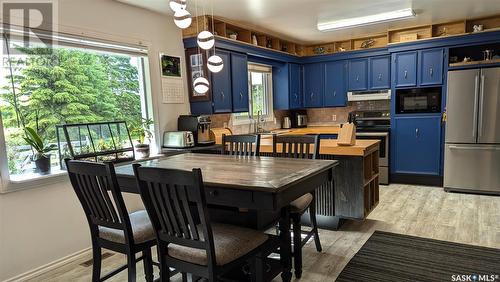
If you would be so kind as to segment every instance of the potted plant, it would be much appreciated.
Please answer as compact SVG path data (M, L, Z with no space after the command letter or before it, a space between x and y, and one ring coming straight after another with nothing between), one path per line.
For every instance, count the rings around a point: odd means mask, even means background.
M143 118L140 124L133 129L132 133L137 136L137 143L135 146L136 151L138 159L148 158L150 155L150 145L152 134L150 127L153 123L153 119L147 119ZM148 143L145 143L146 138L148 141Z
M22 138L33 148L34 152L32 159L35 163L36 168L36 172L45 173L49 172L51 168L50 161L51 156L49 152L54 150L57 146L54 144L45 144L41 137L34 129L29 127L24 127L25 136Z

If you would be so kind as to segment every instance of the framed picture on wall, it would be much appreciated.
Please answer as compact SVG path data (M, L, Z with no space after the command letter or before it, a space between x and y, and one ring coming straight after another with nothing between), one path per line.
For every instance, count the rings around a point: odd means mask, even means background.
M205 93L198 93L194 90L193 85L194 80L202 75L210 81L210 74L206 65L207 59L207 55L205 51L198 52L198 48L190 48L186 50L187 79L188 80L189 98L190 102L211 101L211 86L209 86L209 90Z
M173 77L181 77L181 61L180 57L176 57L163 54L160 55L161 66L161 70L162 76Z

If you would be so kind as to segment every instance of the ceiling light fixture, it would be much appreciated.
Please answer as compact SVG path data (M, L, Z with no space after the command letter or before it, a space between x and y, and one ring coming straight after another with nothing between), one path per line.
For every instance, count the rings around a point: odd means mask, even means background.
M393 21L405 19L415 17L415 12L410 8L405 9L388 12L366 16L362 17L352 18L335 21L326 22L317 24L317 29L321 31L329 31L342 29L363 26L373 24Z

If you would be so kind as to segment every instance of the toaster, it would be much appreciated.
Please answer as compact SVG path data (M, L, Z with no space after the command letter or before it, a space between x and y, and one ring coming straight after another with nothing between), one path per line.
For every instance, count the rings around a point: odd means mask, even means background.
M162 147L165 148L187 148L194 147L194 140L193 133L190 131L166 131L163 135L163 143Z

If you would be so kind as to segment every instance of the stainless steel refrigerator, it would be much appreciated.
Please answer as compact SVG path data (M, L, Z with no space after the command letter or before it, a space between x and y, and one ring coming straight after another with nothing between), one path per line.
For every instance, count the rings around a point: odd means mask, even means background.
M446 109L447 115L445 138L444 167L444 186L446 190L495 194L500 194L500 67L490 68L448 71L448 80L447 103Z

